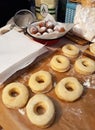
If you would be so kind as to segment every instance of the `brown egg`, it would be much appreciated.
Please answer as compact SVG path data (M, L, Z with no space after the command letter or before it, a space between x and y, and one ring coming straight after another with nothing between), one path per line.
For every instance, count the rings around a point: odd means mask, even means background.
M42 21L37 25L40 27L45 27L46 25L47 24L43 21Z
M54 31L63 32L65 31L64 27L62 27L58 25L57 24L54 28Z
M30 31L31 34L36 34L38 31L37 27L35 26L31 26Z
M53 29L54 27L54 23L53 25L52 21L48 20L47 22L46 20L46 27L49 28Z
M64 27L61 27L59 30L59 32L64 32L65 31Z

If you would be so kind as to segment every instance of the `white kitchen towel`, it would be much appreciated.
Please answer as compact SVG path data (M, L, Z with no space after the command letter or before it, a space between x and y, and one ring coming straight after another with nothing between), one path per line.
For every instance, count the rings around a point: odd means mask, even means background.
M33 62L38 56L46 52L47 51L48 51L46 47L44 45L34 41L29 38L23 34L18 32L14 30L12 30L6 33L1 36L0 37L0 84L1 84L5 81L13 74L17 71L27 66Z

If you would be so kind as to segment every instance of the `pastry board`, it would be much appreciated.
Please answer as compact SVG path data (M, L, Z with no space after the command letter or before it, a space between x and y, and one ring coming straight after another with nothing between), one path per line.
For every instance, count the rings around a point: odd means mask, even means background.
M68 32L65 36L65 37L74 42L80 45L85 45L89 43L90 42L86 40L82 38L81 38L78 36L77 36L71 32Z
M71 64L71 66L70 70L64 73L60 73L52 70L49 63L52 57L57 54L63 54L61 50L61 47L68 43L76 44L80 49L81 50L80 53L79 57L83 56L82 54L86 47L87 46L82 46L75 43L65 38L62 38L54 47L53 49L53 46L51 46L54 51L50 55L46 56L48 58L44 58L40 60L41 61L28 68L22 73L18 73L20 74L16 77L10 80L9 82L17 81L22 83L28 86L28 81L31 74L40 70L44 70L49 71L52 75L53 83L53 87L50 91L45 94L48 95L54 103L56 112L55 115L55 119L53 123L50 127L46 128L48 130L64 130L94 130L95 128L95 84L95 74L93 74L89 76L85 76L77 74L74 70L73 66L76 59L70 60ZM0 126L4 128L4 130L42 130L42 128L40 128L32 124L27 117L25 109L25 107L21 109L10 109L6 108L2 102L1 96L2 94L3 86L0 90ZM84 87L84 91L81 97L77 100L73 102L67 102L59 100L55 94L54 89L55 84L61 80L63 77L73 76L77 78ZM30 96L36 95L30 91Z
M86 56L87 56L93 59L94 60L95 60L95 56L90 50L89 45L88 47L84 52L83 54Z

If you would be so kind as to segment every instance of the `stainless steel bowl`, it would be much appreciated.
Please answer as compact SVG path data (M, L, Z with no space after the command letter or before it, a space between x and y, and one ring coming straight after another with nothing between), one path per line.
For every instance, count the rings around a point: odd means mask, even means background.
M36 17L33 12L30 12L32 11L25 9L21 9L23 10L19 10L19 11L15 13L13 20L14 20L15 25L23 29L27 28L30 24L36 21Z

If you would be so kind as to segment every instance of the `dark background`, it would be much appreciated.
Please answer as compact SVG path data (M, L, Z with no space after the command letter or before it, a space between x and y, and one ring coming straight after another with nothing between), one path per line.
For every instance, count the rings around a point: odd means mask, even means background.
M34 0L0 0L0 27L4 26L5 24L6 26L7 21L12 17L13 17L16 12L21 9L27 9L32 10L32 7L34 10L33 6L34 8L35 4ZM57 21L64 22L65 16L65 10L66 0L59 0L58 5Z
M0 0L0 27L5 25L10 18L19 10L24 8L29 9L30 8L30 4L29 1L25 0Z

